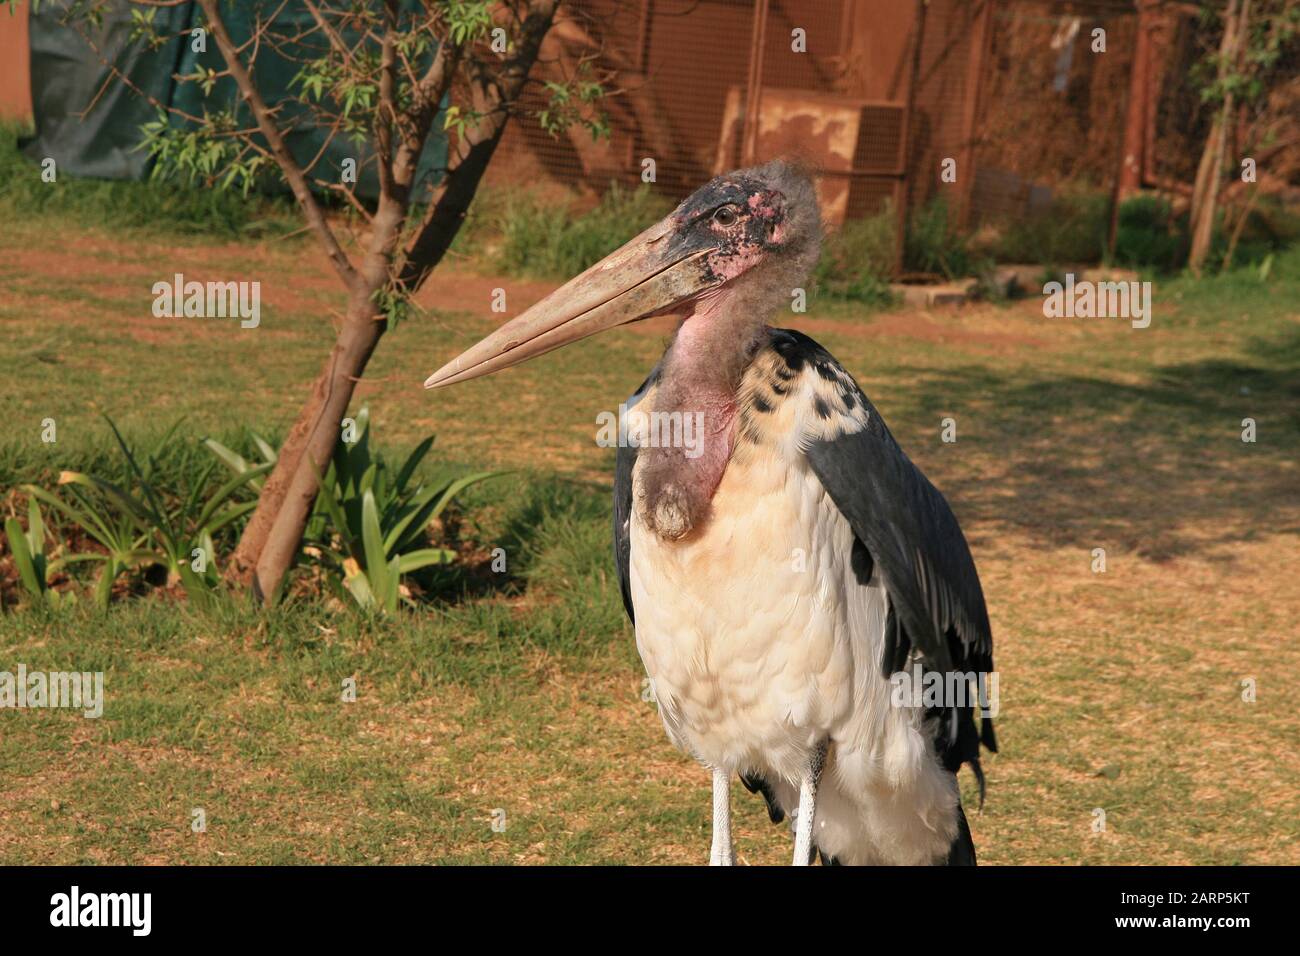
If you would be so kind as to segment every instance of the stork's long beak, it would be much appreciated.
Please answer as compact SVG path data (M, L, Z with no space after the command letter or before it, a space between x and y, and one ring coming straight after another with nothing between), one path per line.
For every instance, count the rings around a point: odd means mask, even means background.
M604 330L667 310L723 282L712 275L704 258L714 248L669 248L674 224L671 216L650 228L483 339L429 377L424 387L434 388L460 382L506 368Z

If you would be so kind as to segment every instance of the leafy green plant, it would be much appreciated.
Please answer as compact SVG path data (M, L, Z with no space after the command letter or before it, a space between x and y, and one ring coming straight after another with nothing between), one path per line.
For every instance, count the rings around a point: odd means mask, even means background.
M890 204L876 216L847 222L827 236L814 276L814 284L819 293L835 298L885 306L893 303L894 297L889 288L889 277L893 271L896 219Z
M238 119L232 111L219 111L209 114L208 124L194 128L178 127L171 123L165 109L160 109L155 119L142 125L140 129L142 140L138 148L146 150L155 161L150 176L151 181L161 184L171 179L181 180L191 186L201 185L220 176L218 185L222 191L237 188L245 200L273 162L264 154L252 150L230 135L239 127Z
M349 300L330 347L341 370L330 399L346 406L382 336L402 317L398 299L415 294L440 263L483 176L507 117L535 111L533 93L542 82L568 78L544 87L549 95L538 123L555 136L570 127L599 135L608 125L602 108L604 73L581 68L531 76L561 5L549 0L521 0L503 6L490 0L317 4L308 18L268 5L212 2L200 3L203 35L222 38L211 50L179 49L166 97L149 99L167 112L143 133L161 176L195 177L206 186L199 195L234 194L257 183L292 192L303 224L329 262ZM271 521L273 547L261 549L255 594L269 599L279 594L305 527L306 509L267 497L258 515ZM125 22L122 4L73 3L60 22L91 37ZM135 6L172 8L170 17L141 15L129 26L148 43L195 20L176 4L140 0ZM344 233L357 219L328 216L321 195L327 195L367 221L370 248L393 250L378 269ZM338 416L316 419L321 396L306 385L299 416L317 420L329 445L335 437ZM287 434L284 456L298 462L311 436L302 429ZM116 70L95 98L135 91L130 78ZM440 112L443 129L455 129L458 145L477 144L474 150L450 149L438 129ZM330 145L345 147L340 176L331 173ZM419 171L427 147L433 152L428 178ZM455 189L424 189L444 177ZM453 97L462 103L455 113L442 107ZM145 196L184 192L153 187ZM0 181L0 217L5 213L5 187ZM41 187L35 191L55 196L67 190ZM418 182L412 182L408 161L414 157ZM296 82L284 83L286 69L295 69ZM29 168L13 178L32 182ZM377 303L388 321L375 322ZM148 65L164 66L158 55Z
M250 430L249 435L264 460L259 464L249 462L245 458L214 439L207 438L201 443L214 455L237 475L248 475L248 484L249 488L260 493L262 486L262 474L274 466L278 459L278 452L271 444L258 434Z
M26 532L16 518L5 519L4 527L10 548L22 584L34 601L57 606L63 599L74 600L70 593L66 598L49 586L49 578L64 564L62 560L51 561L46 552L47 531L36 499L29 499L28 506L29 520Z
M466 489L497 474L483 472L426 484L415 473L433 445L432 436L421 442L394 472L371 446L369 408L362 408L341 438L325 474L303 538L302 553L330 573L324 578L338 596L365 610L394 614L402 596L402 577L425 568L454 562L457 553L447 548L427 547L426 528L441 516L454 498ZM272 467L276 451L257 435L252 436L265 461L257 466L211 438L204 442L208 449L239 477Z
M975 282L970 294L981 301L996 303L1004 303L1011 298L1014 290L999 276L995 261L990 258L981 258L975 262Z
M205 601L218 581L214 535L255 508L255 501L234 501L237 491L270 470L271 464L252 467L221 484L206 500L202 497L217 462L213 461L185 495L169 494L154 483L158 461L150 454L141 465L113 422L108 421L126 462L129 482L126 487L98 476L75 471L62 471L57 482L64 494L56 494L36 485L23 486L29 497L45 504L79 527L105 550L69 555L63 563L96 562L103 564L94 593L97 605L107 607L115 580L125 571L159 567L166 570L168 585L179 581L192 600ZM177 428L173 426L165 435L162 443L169 441Z
M937 197L912 214L906 234L904 255L905 271L944 275L948 280L974 274L974 265L966 237L961 235L952 221L946 200Z
M1125 200L1119 207L1114 261L1121 265L1134 268L1150 268L1164 272L1175 271L1182 263L1185 257L1188 243L1186 216L1175 217L1168 199L1153 195L1138 195Z
M548 96L548 105L537 113L540 126L554 138L572 127L584 128L596 141L610 138L609 116L599 106L607 92L602 83L596 78L590 61L582 60L573 76L562 82L544 81L543 86Z

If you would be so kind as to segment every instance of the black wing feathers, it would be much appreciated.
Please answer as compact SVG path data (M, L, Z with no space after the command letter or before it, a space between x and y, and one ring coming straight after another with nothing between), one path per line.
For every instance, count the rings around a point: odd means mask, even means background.
M635 620L629 582L630 548L630 521L633 503L633 471L637 458L637 448L630 444L626 447L617 447L613 501L613 549L623 602L630 621L635 625ZM632 408L646 391L659 377L659 367L657 366L625 404L628 409Z
M960 664L975 663L991 654L991 636L982 590L969 548L944 498L903 454L869 405L869 423L864 431L813 445L806 451L813 470L882 571L898 621L914 645L937 670L948 671ZM958 647L949 647L949 630L958 636Z

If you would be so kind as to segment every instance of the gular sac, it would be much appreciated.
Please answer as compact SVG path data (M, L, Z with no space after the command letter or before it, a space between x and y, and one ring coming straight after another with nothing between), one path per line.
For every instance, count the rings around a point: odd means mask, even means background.
M653 532L666 539L675 540L683 538L706 520L712 494L704 475L694 473L702 470L679 448L654 448L641 451L644 460L641 466L637 505L642 522Z

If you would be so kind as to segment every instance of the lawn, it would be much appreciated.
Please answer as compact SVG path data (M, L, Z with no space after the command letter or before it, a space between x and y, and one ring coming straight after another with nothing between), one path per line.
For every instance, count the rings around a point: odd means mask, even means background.
M439 466L509 469L462 502L462 534L482 551L504 547L509 572L489 581L469 575L397 621L372 620L306 595L267 611L230 597L204 609L170 597L126 598L101 614L84 602L56 611L7 608L0 615L0 669L104 671L106 703L100 720L61 710L0 710L0 863L705 863L711 823L707 772L671 748L649 702L607 551L612 451L595 446L596 418L634 390L662 349L668 326L651 322L597 337L510 371L430 395L420 383L448 358L553 285L486 275L459 258L436 274L418 298L424 311L383 340L359 390L383 447L400 452L433 433ZM787 321L821 341L855 374L909 453L950 500L971 542L988 598L1001 677L1000 754L988 760L989 801L970 821L983 863L1300 863L1300 716L1288 696L1300 675L1300 250L1292 250L1262 279L1254 267L1203 280L1158 280L1150 329L1133 330L1125 320L1044 319L1038 301L871 314L854 305L821 303ZM0 390L8 424L0 451L4 515L25 514L18 485L106 458L109 416L142 445L182 418L176 441L192 450L204 434L239 442L245 427L283 433L331 339L342 297L311 241L278 229L208 238L162 220L122 229L57 207L18 217L0 201ZM188 278L261 281L262 325L242 330L234 320L154 318L151 285L180 271ZM738 854L743 863L785 863L789 837L743 792L736 797ZM490 311L495 288L506 289L506 316ZM957 442L941 441L942 419L956 419ZM45 418L57 422L57 444L40 441ZM1240 440L1246 417L1257 420L1257 442ZM344 679L356 679L356 702L341 700ZM1106 572L1094 573L1094 548L1106 549ZM968 807L976 804L972 779L962 775ZM1247 678L1258 688L1254 703L1241 699Z

